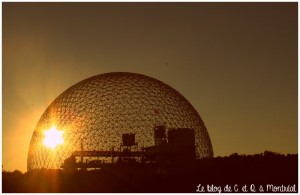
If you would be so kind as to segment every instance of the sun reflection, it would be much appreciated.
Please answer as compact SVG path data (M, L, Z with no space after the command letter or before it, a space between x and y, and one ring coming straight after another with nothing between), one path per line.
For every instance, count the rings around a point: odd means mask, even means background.
M51 128L45 131L44 132L44 137L43 144L47 147L54 149L56 146L64 143L63 136L62 138L63 131L57 130L55 126L52 126Z

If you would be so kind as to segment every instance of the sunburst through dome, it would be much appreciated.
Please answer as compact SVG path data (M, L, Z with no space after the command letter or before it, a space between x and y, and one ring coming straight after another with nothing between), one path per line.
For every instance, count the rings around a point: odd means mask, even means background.
M69 158L75 151L83 150L88 151L110 151L119 149L122 139L122 134L127 133L133 133L140 147L149 147L154 145L153 134L153 127L158 123L163 124L167 129L178 128L186 128L193 129L195 133L194 144L196 158L213 157L213 150L210 138L204 123L198 113L185 97L168 85L156 79L141 74L121 72L114 72L99 75L88 78L70 87L60 95L50 104L41 117L33 133L28 153L27 168L29 170L45 168L49 169L60 168L65 159ZM49 129L54 123L57 128L49 131L53 133L55 138L45 144L45 129ZM55 151L48 148L55 148ZM52 144L52 140L56 140Z
M53 126L49 129L44 131L44 138L43 143L45 146L50 148L53 149L58 145L60 145L64 143L63 138L63 131L59 130L57 130L55 126Z

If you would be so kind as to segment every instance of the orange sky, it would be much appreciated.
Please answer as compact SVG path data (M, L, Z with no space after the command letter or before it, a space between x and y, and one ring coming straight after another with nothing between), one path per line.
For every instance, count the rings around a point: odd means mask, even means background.
M163 81L184 95L198 111L208 130L213 146L215 156L228 155L235 152L249 154L258 153L268 150L284 153L297 153L298 134L297 125L297 59L298 37L297 3L3 3L2 73L2 144L3 168L7 170L19 169L26 172L27 154L32 133L40 117L48 105L63 91L74 84L88 77L106 72L121 71L141 73Z

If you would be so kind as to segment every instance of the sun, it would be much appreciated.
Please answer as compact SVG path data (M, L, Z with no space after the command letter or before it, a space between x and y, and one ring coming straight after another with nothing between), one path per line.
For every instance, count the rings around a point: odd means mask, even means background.
M43 143L45 146L50 148L53 149L58 145L63 144L64 142L62 135L63 135L63 131L57 130L55 126L52 126L51 128L45 131L44 132L44 138Z

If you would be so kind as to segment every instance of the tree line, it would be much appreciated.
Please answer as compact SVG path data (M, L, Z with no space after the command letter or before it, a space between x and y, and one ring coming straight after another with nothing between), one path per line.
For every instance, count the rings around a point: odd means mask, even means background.
M16 170L12 172L2 170L2 192L100 192L196 192L198 185L207 186L218 186L235 185L239 186L250 185L258 186L275 185L295 185L298 191L298 154L287 154L285 155L269 151L258 154L248 155L235 153L224 157L204 158L191 162L187 162L160 164L120 164L98 170L66 172L60 169L49 170L45 169L29 171L24 173L20 171Z

